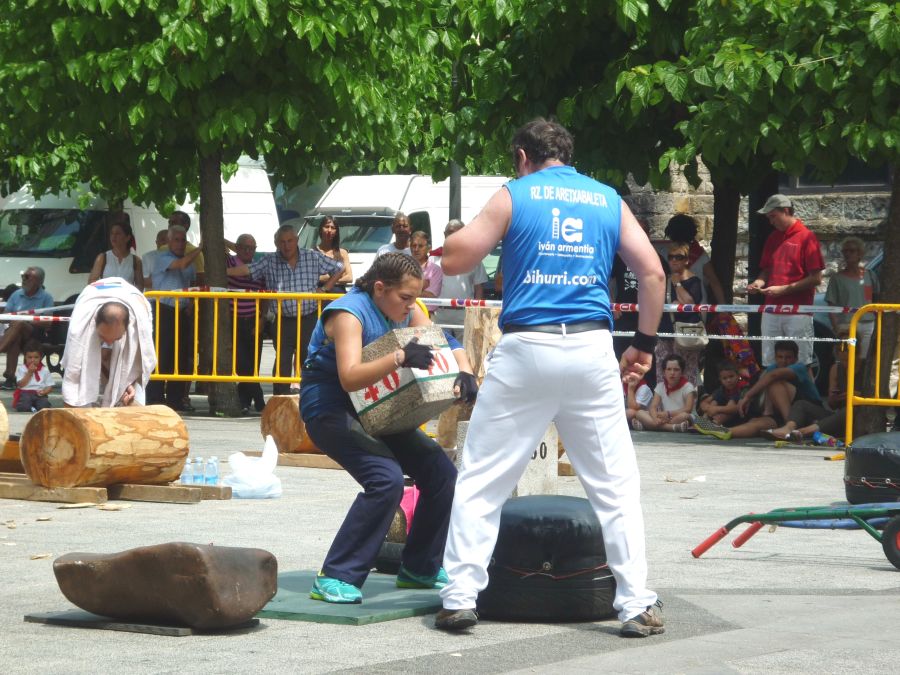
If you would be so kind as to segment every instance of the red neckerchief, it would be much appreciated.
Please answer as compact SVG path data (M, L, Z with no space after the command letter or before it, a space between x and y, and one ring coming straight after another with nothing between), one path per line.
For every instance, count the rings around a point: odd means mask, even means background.
M33 376L36 382L40 382L40 379L39 372L43 367L43 365L41 361L36 368L33 374Z
M674 392L678 390L688 383L688 380L683 376L674 388L669 388L668 384L665 380L663 380L665 388L666 394L669 395Z

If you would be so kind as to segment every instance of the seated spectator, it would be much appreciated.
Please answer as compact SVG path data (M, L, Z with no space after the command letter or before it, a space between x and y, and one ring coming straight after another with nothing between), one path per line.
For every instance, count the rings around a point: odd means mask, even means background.
M17 390L17 381L15 375L18 365L19 357L25 344L33 340L40 342L46 335L46 328L34 322L26 321L13 321L0 338L0 352L7 353L6 366L3 374L4 380L0 388L7 390ZM6 304L5 313L14 313L53 307L54 303L52 296L43 288L45 273L41 267L31 266L22 275L22 287L11 295Z
M632 428L639 431L643 429L665 431L684 432L691 428L691 420L696 394L696 387L684 377L685 360L679 355L670 354L660 359L664 366L662 381L657 384L648 410L636 410L631 423Z
M844 267L830 277L824 300L831 306L846 307L859 307L876 301L880 292L879 278L860 264L864 253L864 245L861 239L850 236L841 241L841 250L844 260ZM875 313L867 313L862 316L857 324L857 357L862 360L866 360L875 324ZM848 330L852 314L828 314L833 330L836 335L842 330Z
M739 374L737 365L730 361L721 361L718 368L719 387L712 392L701 397L699 402L698 409L703 416L711 420L716 424L726 426L737 423L739 419L738 408L738 403L744 391L749 385L746 381L742 380Z
M700 279L689 270L687 265L689 250L689 245L681 243L673 243L669 245L668 262L670 268L666 288L666 303L677 304L696 304L701 302L702 294L702 284ZM662 358L669 354L678 354L685 363L683 375L693 384L697 385L699 374L699 362L703 349L686 349L677 345L673 338L659 338L655 349L656 365L656 380L658 384L662 382L664 377ZM674 333L674 322L679 322L700 324L702 320L699 312L668 312L664 311L659 326L659 333Z
M626 380L625 387L626 418L630 422L638 411L647 411L653 398L653 391L645 379L643 377L639 382L635 382L630 379Z
M144 276L141 258L132 252L135 245L135 241L128 214L121 211L109 215L109 235L110 249L98 255L95 261L89 276L89 283L93 283L102 278L116 277L121 278L142 292L144 288Z
M743 422L729 428L712 422L697 423L695 428L702 433L726 440L730 438L748 438L760 435L771 436L771 430L787 421L794 401L806 400L821 405L821 399L807 367L798 361L799 349L794 341L777 341L774 347L775 363L766 368L755 384L745 390L738 403L738 413Z
M835 347L834 354L835 360L829 372L829 390L827 402L827 408L820 404L804 399L794 401L785 424L780 427L772 429L768 435L775 439L786 439L795 442L802 442L817 432L840 438L844 437L846 421L847 377L847 367L849 351L845 342L840 342ZM842 340L847 338L849 332L845 329L838 333Z
M61 364L64 369L62 388L63 403L68 407L112 407L145 404L145 392L156 363L156 359L150 303L138 289L120 278L109 278L87 286L78 297L72 312L64 355Z
M41 345L34 341L30 341L23 347L23 363L18 366L15 374L17 387L13 396L13 406L17 412L34 412L51 407L48 396L53 387L51 373L44 366L42 362L43 355Z
M421 297L437 297L441 294L443 279L443 271L439 265L429 259L430 246L427 236L424 232L417 231L410 237L410 249L413 257L418 263L422 269L423 275L423 286Z

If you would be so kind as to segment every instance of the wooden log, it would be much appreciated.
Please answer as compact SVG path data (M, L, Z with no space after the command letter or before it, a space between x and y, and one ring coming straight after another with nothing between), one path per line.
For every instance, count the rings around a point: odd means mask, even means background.
M0 472L5 472L24 473L24 469L20 458L19 435L15 434L10 436L0 447Z
M268 434L272 436L280 453L322 453L309 438L299 412L299 395L276 395L269 399L263 411L261 419L261 432L264 439Z
M20 443L22 462L29 477L34 483L48 487L103 486L119 483L164 484L178 479L189 451L187 430L180 416L165 405L108 408L53 408L40 411L32 416L23 432Z

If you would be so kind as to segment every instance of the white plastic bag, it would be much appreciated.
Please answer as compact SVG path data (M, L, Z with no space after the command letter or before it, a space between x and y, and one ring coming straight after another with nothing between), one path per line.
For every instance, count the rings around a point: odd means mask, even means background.
M266 439L261 457L249 457L242 452L232 453L227 459L232 472L222 479L222 484L231 486L233 498L260 499L281 497L282 489L280 479L274 475L274 470L277 464L278 452L274 439L270 434Z

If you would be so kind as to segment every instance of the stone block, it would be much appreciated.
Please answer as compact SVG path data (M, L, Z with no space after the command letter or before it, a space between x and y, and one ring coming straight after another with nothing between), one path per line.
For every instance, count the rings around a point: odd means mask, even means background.
M389 354L404 346L415 337L421 344L431 346L435 355L434 364L428 369L399 368L369 387L350 393L350 397L366 432L375 436L410 430L437 417L454 402L453 383L459 372L458 367L441 329L435 326L394 329L362 349L362 361L368 362Z
M266 550L174 542L132 549L113 554L69 553L55 560L53 566L55 577L65 597L78 607L94 614L131 622L185 625L196 629L213 630L242 624L254 616L277 592L277 560Z
M557 428L551 423L541 440L531 454L531 458L525 470L511 496L521 496L541 494L557 494L559 454L558 449L559 445ZM457 451L455 463L459 470L463 460L465 441L468 432L469 422L460 422L457 431Z

